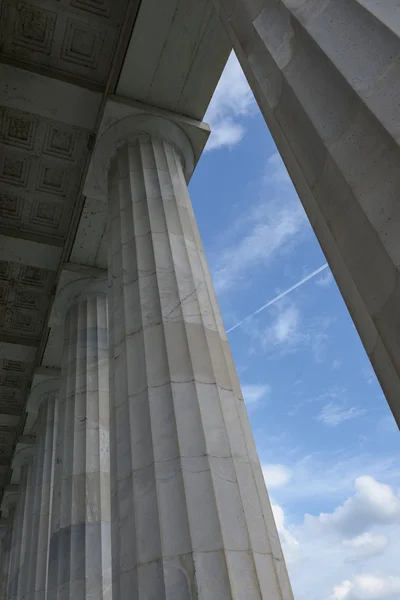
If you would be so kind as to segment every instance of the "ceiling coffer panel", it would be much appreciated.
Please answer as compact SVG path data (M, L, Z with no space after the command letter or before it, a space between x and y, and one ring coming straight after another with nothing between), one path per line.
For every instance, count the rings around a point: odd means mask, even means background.
M51 69L54 74L66 75L104 86L108 75L126 2L121 0L2 0L0 43L1 50L0 55L3 59L44 69Z
M66 234L71 212L79 187L82 170L88 150L89 131L70 126L21 111L0 107L0 215L1 225L13 228L21 232L46 235L63 240Z

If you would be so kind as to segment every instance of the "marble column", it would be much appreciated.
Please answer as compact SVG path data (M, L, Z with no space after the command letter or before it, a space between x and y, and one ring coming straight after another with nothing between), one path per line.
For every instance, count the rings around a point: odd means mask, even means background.
M48 585L48 600L109 600L111 596L110 495L109 470L109 436L107 296L89 287L70 303L66 313L57 426L50 546Z
M109 257L109 286L111 385L112 548L114 600L290 600L292 596L285 565L246 410L188 193L186 178L194 164L191 146L181 129L162 118L141 116L121 120L99 140L95 155L99 179L107 167L110 222Z
M23 594L26 580L27 556L27 550L30 537L29 537L32 524L31 498L32 494L33 462L32 449L20 450L15 456L13 462L13 469L20 468L20 495L15 512L12 536L11 547L10 565L8 587L8 600L20 600Z
M212 0L226 27L234 48L327 259L396 419L400 426L400 204L399 200L400 174L400 124L399 113L400 77L400 31L396 20L398 0L237 0Z
M38 384L32 389L30 401L30 409L33 403L37 405L38 415L34 428L36 439L34 478L32 484L32 527L27 555L27 570L24 600L44 600L47 596L47 583L49 548L49 541L53 480L55 457L54 449L58 407L57 400L59 382L56 378Z
M12 534L15 511L15 504L8 509L6 518L7 524L1 529L1 544L0 567L0 600L8 600L8 585L10 565L11 552ZM4 519L4 511L1 512Z

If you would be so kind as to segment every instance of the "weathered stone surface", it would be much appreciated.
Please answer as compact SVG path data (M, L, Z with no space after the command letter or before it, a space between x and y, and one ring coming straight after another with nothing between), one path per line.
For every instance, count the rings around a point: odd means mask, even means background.
M85 600L92 598L107 600L111 598L110 492L109 445L108 359L107 296L87 292L76 299L68 309L65 321L64 352L63 356L56 442L49 561L48 600L70 599Z
M212 0L225 24L236 52L332 270L396 419L400 423L400 244L400 204L398 200L400 181L400 128L398 100L400 93L400 45L397 0L378 2L366 0Z
M135 136L134 119L126 124L127 143L118 146L111 158L109 174L110 237L109 250L109 281L111 385L112 561L115 599L200 600L290 600L292 596L280 545L244 403L207 265L186 184L183 156L171 139L179 140L179 134L158 120L160 135L151 126L151 134L143 132L142 122Z
M27 563L26 558L30 530L32 523L30 511L31 506L33 467L33 463L32 456L24 456L21 466L20 487L20 495L14 516L14 521L11 545L11 553L8 584L8 600L18 600L23 593L26 579L26 567Z
M35 468L33 481L32 498L29 517L33 520L27 554L26 581L24 600L39 600L44 598L47 590L47 574L49 551L49 540L53 479L55 455L54 449L57 422L58 406L58 401L57 397L59 384L58 380L52 380L50 384L46 381L36 387L35 394L40 396L41 402L35 427L36 440L35 459Z

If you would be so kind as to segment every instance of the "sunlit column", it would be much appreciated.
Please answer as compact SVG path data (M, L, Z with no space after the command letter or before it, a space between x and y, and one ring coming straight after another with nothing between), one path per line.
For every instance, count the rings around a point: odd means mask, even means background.
M237 0L212 0L226 28L238 57L327 259L396 419L400 426L400 201L400 136L399 102L400 88L400 41L397 15L400 10L396 0Z
M292 596L280 545L243 399L188 193L186 178L191 172L193 157L190 142L177 126L161 118L140 116L119 121L100 141L95 153L99 174L108 168L108 186L110 227L109 250L109 295L112 386L111 399L112 545L115 600L187 600L192 599L211 600L289 600Z

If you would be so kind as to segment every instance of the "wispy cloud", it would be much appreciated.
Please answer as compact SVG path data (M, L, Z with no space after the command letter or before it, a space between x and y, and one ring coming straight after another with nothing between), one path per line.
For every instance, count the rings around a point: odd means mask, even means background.
M302 313L294 302L287 303L283 302L275 307L269 316L268 325L263 327L260 322L253 322L249 319L244 330L255 342L260 344L259 350L268 353L272 352L275 357L282 356L302 350L307 349L311 352L316 363L323 363L326 359L329 347L329 330L334 321L330 316L325 315L309 316Z
M335 402L331 402L323 407L317 417L317 420L329 426L333 426L334 427L346 421L350 420L355 419L364 414L366 410L359 407L353 406L348 408L341 404Z
M284 465L280 464L263 464L262 469L266 485L268 489L276 488L281 487L287 484L291 477L292 473L289 468Z
M278 257L289 253L303 238L308 223L303 209L293 187L288 178L283 179L279 173L283 166L282 160L279 156L277 160L267 162L266 172L261 175L257 188L259 191L251 203L247 198L245 208L231 228L225 235L225 245L219 252L214 264L213 273L214 284L218 294L229 291L234 287L245 282L249 277L250 270L261 265L265 266Z
M300 335L299 330L300 314L298 309L293 305L292 305L285 308L280 312L277 315L270 326L264 331L263 338L263 342L265 346L269 346L279 344L296 344Z
M333 281L333 276L331 272L327 270L320 278L316 280L316 284L320 287L326 287L330 286Z
M260 404L270 393L270 386L265 384L261 385L253 384L242 384L242 391L245 402L248 407L253 407Z
M256 104L253 95L234 52L232 52L214 94L204 119L211 127L211 134L205 150L210 151L225 147L230 148L239 142L247 132L242 118L256 113Z

